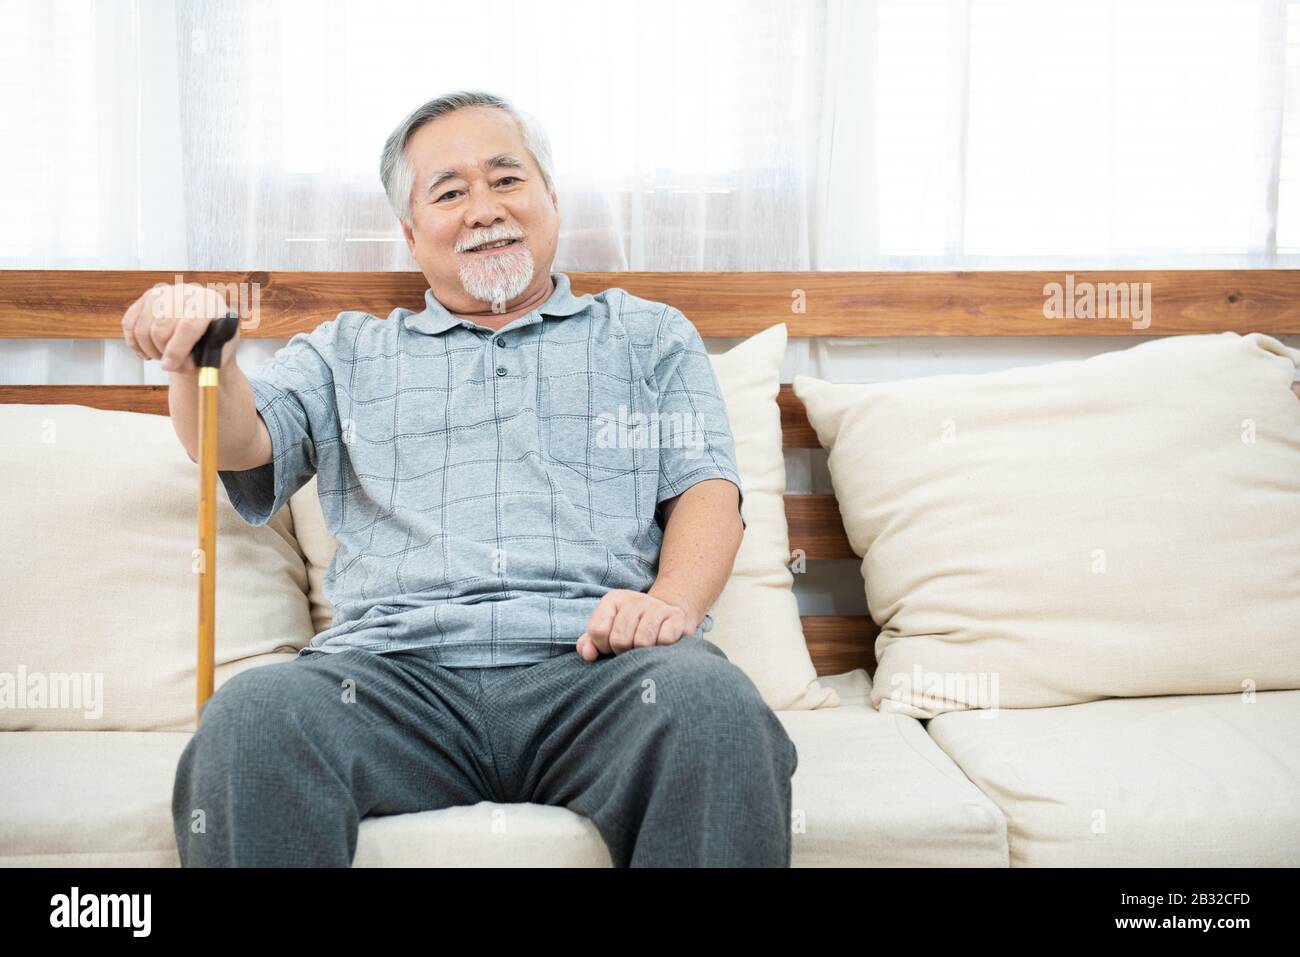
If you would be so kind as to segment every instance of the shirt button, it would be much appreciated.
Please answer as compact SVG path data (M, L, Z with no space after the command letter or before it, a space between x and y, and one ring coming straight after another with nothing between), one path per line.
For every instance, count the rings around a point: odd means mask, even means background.
M507 374L507 368L504 366L498 366L496 369L496 374L499 376L503 376Z
M498 347L505 348L506 344L504 340L500 338L496 339L496 344Z

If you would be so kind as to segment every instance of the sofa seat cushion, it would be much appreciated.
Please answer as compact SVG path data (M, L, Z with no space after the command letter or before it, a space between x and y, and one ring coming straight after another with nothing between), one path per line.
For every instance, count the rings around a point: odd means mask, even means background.
M1006 823L998 808L973 785L925 733L920 721L901 714L877 712L870 702L871 688L865 670L819 680L837 691L842 706L829 711L777 712L800 755L793 781L793 866L947 866L1008 867Z
M990 719L978 711L943 714L927 722L929 734L981 790L996 801L1009 823L1011 866L1300 866L1300 750L1294 745L1300 725L1300 691L1267 691L1249 697L1239 694L1119 698L1052 708L1000 711Z
M472 806L362 819L354 867L456 867L460 866L587 867L612 867L609 852L592 820L565 808L524 803L506 804L485 801Z
M0 731L0 865L20 867L176 867L180 862L173 831L170 807L176 766L192 732L132 731Z
M911 717L874 711L865 671L820 680L840 693L840 708L778 712L800 754L793 785L794 833L793 863L797 866L844 865L1007 865L1006 824L996 806L974 787ZM188 732L14 732L0 734L0 863L9 866L177 866L179 862L173 835L170 805L176 763L190 736ZM611 858L591 821L564 808L484 802L473 806L362 820L355 862L357 866L530 865L608 866Z

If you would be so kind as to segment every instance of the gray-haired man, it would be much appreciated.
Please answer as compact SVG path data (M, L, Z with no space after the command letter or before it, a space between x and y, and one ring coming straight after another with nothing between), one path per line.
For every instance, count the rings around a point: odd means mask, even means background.
M499 97L457 92L419 107L388 138L380 174L411 251L429 282L424 311L395 310L386 320L353 311L296 336L251 378L222 374L220 476L234 506L249 523L262 524L315 474L324 515L339 545L325 583L336 618L294 661L243 671L217 690L179 764L173 799L176 838L185 865L349 865L362 818L491 801L565 806L595 822L616 865L788 865L795 747L748 677L703 636L743 535L740 483L724 404L698 332L678 310L614 289L577 296L563 273L551 273L560 220L549 149L541 129ZM193 459L197 441L193 372L184 357L206 323L171 321L145 295L123 318L128 340L142 353L173 360L172 419Z

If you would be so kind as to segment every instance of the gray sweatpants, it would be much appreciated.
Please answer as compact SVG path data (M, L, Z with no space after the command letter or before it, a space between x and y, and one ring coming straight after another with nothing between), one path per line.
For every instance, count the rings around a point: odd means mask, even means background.
M183 866L351 866L361 818L492 802L562 805L594 821L617 866L789 866L791 851L791 779L797 764L796 748L749 678L707 639L688 635L672 645L639 648L586 663L575 651L533 665L456 670L426 662L417 651L381 655L358 649L315 654L242 672L223 685L206 704L197 730L179 760L172 803L175 833Z

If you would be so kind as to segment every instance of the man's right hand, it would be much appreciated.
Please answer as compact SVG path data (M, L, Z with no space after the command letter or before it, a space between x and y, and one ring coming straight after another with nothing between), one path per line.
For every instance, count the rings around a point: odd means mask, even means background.
M147 291L125 311L122 322L124 340L143 359L158 359L163 370L186 375L197 375L198 368L190 352L212 322L227 315L229 307L219 293L198 284L158 284ZM232 359L240 338L237 329L235 336L223 346L221 364L224 368Z

